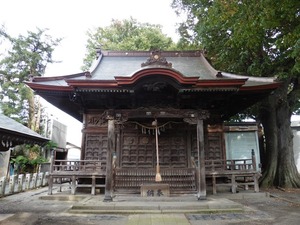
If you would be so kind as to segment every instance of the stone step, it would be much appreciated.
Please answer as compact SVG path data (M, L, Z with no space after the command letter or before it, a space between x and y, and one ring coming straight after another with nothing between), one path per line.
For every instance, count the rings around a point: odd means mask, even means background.
M147 214L151 213L155 214L176 213L205 213L228 212L244 212L244 207L240 204L227 199L211 199L203 200L199 201L195 199L188 201L181 199L181 201L176 201L165 198L161 200L154 199L150 200L145 200L145 198L133 199L118 198L111 202L103 202L103 199L93 197L76 203L67 211L70 213L83 213L90 214L113 213L122 213Z

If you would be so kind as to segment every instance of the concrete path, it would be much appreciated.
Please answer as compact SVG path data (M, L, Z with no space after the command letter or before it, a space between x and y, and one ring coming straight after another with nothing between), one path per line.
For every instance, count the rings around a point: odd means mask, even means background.
M184 214L139 214L137 215L129 215L127 224L125 225L190 225L189 221L188 220L185 216Z
M194 195L190 195L167 198L158 198L147 199L136 196L121 195L114 198L114 202L106 203L103 202L103 195L90 196L90 194L72 195L66 195L66 193L56 193L52 196L47 195L47 188L40 188L42 189L28 191L13 195L0 198L0 225L51 225L55 224L64 225L130 225L134 224L143 225L156 225L183 224L198 225L203 224L210 225L237 224L250 225L254 224L259 225L279 225L283 224L294 225L298 225L300 220L300 192L288 193L275 193L277 197L268 197L275 194L267 195L263 193L256 194L251 192L232 194L209 195L207 201L197 201ZM230 204L241 207L236 211L226 210L225 204ZM216 211L217 206L222 210L213 212L199 210L211 210L213 205ZM73 210L84 210L79 213ZM115 210L124 210L119 212ZM136 207L139 207L138 212Z

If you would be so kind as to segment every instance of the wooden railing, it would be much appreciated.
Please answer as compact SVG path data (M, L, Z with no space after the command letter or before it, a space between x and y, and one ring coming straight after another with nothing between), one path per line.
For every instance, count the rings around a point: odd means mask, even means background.
M243 186L246 190L250 186L254 186L254 191L259 193L259 187L258 180L261 175L256 166L256 159L253 149L252 151L252 157L249 159L244 159L222 160L205 160L206 177L210 178L211 176L212 180L213 194L217 194L217 186L226 185L231 187L232 193L236 193L237 186ZM217 182L217 178L220 182Z
M93 160L54 160L50 168L50 173L55 173L59 174L61 173L68 174L66 173L74 174L78 174L78 173L82 174L89 173L87 174L94 173L100 173L104 174L105 172L105 161Z
M243 186L246 190L250 185L254 186L254 191L259 193L258 178L261 176L256 167L256 159L253 152L251 159L216 160L205 160L205 166L206 178L212 179L213 194L217 193L217 186L222 185L226 185L231 187L231 192L236 193L237 186ZM77 187L91 187L91 194L95 194L95 187L105 187L105 183L97 184L96 179L99 178L105 178L106 174L105 166L106 162L98 160L79 160L75 161L65 160L55 160L51 162L49 177L49 194L52 194L52 190L55 179L61 182L64 178L70 181L71 193L74 195ZM113 173L113 186L116 191L123 192L139 192L141 185L155 183L155 178L156 172L154 168L114 168ZM197 191L197 168L161 168L160 171L162 179L162 184L169 184L171 193L192 193ZM78 182L81 178L90 180L91 181L85 184Z
M48 194L52 196L52 190L55 182L53 181L58 181L59 187L59 191L61 191L62 184L63 180L67 180L69 182L71 189L71 194L75 194L77 187L87 187L91 188L91 194L95 194L96 187L104 187L105 185L104 183L100 184L97 184L96 179L99 178L105 178L106 171L105 170L105 161L95 160L51 160L50 170L49 175L49 179L48 184L49 182ZM80 179L89 180L84 183L80 183Z
M155 183L155 178L156 172L154 168L148 168L150 169L142 168L115 168L115 178L114 187L116 191L121 192L129 192L136 193L140 192L141 185L150 184ZM166 184L170 184L170 191L173 193L196 192L196 168L160 168L160 172L162 179L162 181L158 183Z
M243 171L256 170L256 165L254 165L252 159L235 159L233 160L205 160L205 166L207 171L221 171L234 170Z

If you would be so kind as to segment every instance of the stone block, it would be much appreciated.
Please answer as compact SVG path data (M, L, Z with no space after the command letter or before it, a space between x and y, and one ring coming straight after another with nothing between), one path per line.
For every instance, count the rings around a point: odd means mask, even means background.
M170 188L169 184L155 183L151 183L153 184L142 184L141 187L141 196L144 197L169 197L170 195Z

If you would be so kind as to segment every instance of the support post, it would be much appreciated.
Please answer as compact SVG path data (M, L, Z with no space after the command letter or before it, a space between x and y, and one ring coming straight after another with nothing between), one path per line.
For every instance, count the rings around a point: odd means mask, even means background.
M11 177L10 175L9 186L9 194L13 194L15 191L15 179L17 175L12 175Z
M256 160L255 152L253 148L251 151L251 155L253 170L256 171L257 171Z
M75 195L76 191L76 178L74 174L71 179L71 194L74 195ZM62 179L61 181L61 183L60 188L62 184Z
M25 174L19 174L18 177L18 192L22 192L23 190L24 175Z
M92 184L91 191L91 195L95 195L96 191L96 179L94 175L92 177Z
M42 187L46 186L48 183L49 176L49 172L45 172L42 183Z
M107 150L106 169L105 188L105 195L104 200L105 202L112 201L112 196L113 192L112 187L112 181L113 177L112 170L112 155L115 150L115 120L111 117L109 117L108 120L108 145Z
M48 195L52 195L53 183L53 176L52 176L54 165L54 154L55 154L53 150L51 153L50 164L50 168L48 182Z
M50 173L49 175L48 186L48 195L52 195L53 191L52 193L53 185L53 177Z
M44 178L44 174L45 173L42 172L38 173L37 186L37 187L41 187L42 185L42 183Z
M254 190L255 192L259 192L259 184L258 180L259 176L258 174L254 174L253 176L254 186ZM254 149L252 149L251 153L253 168L254 171L257 172L256 157Z
M6 177L4 176L2 177L0 177L0 197L4 196L5 195L6 183Z
M30 189L31 175L32 174L28 173L25 175L25 190L29 190Z
M206 198L206 182L205 163L205 158L204 139L203 120L198 118L197 121L197 140L198 160L198 168L197 166L198 172L198 183L199 181L198 188L198 200L205 200Z
M32 184L33 182L32 188L35 189L37 184L37 180L38 176L37 173L33 173L32 180L33 181Z

